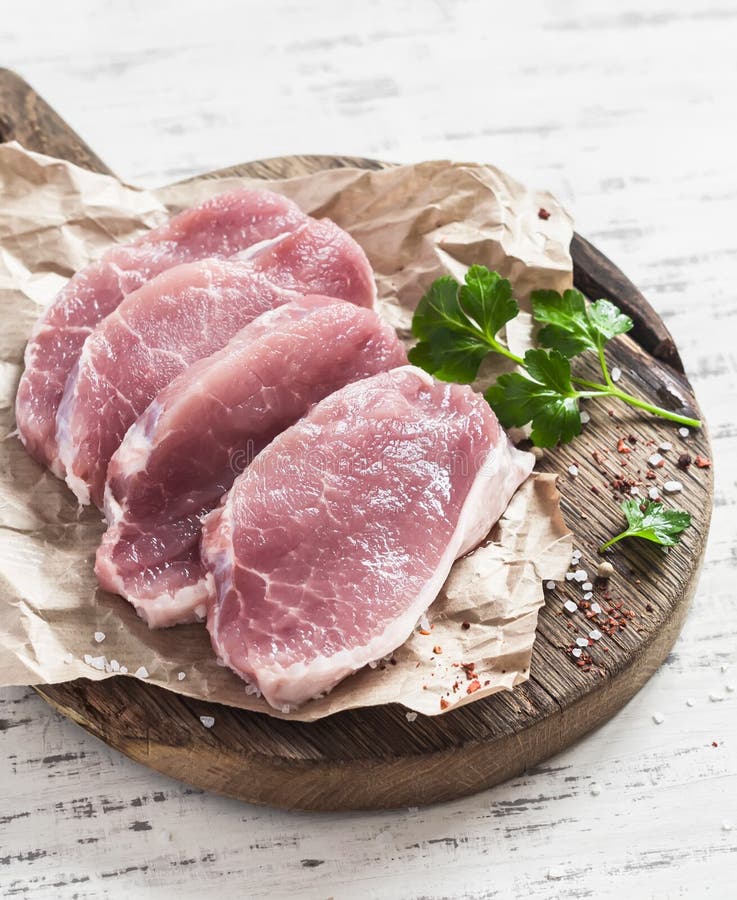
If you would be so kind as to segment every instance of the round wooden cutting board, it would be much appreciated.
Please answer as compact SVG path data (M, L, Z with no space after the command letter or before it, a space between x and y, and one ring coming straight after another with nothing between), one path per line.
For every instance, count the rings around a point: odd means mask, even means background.
M202 788L250 801L290 808L333 810L388 808L447 800L489 787L534 766L610 718L643 685L667 655L679 631L695 587L707 537L712 503L711 470L693 467L681 473L672 464L679 454L711 456L706 429L682 439L675 427L614 403L590 405L592 423L573 444L546 454L537 468L559 473L563 513L591 574L597 562L596 546L621 529L622 515L612 497L611 478L647 472L647 458L663 440L674 443L667 460L685 486L677 505L691 512L694 524L668 555L646 542L624 542L611 557L617 571L611 580L611 602L596 594L603 606L622 603L616 614L625 624L590 648L592 665L579 665L568 649L575 637L561 605L566 596L581 599L580 587L568 582L549 596L540 616L529 681L509 693L501 693L439 717L419 717L410 724L399 705L343 712L315 723L295 723L188 699L133 679L113 678L100 682L80 681L36 688L48 702L102 740L149 767ZM670 334L641 294L622 273L585 240L576 235L572 245L575 285L590 298L608 297L622 307L637 323L630 335L612 343L610 358L621 369L624 388L696 418L700 414ZM29 148L60 156L97 171L108 171L98 158L26 84L9 72L0 72L0 140L16 139ZM249 163L205 176L247 175L260 177L291 176L339 166L382 167L383 163L361 159L310 156L281 158ZM214 728L205 730L198 717L209 714L216 718ZM632 453L617 453L618 439L624 438ZM579 468L576 478L567 472L574 463Z

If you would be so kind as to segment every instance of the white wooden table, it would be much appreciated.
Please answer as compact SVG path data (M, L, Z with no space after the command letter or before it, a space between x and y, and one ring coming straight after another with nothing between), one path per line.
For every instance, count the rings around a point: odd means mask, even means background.
M671 657L642 692L605 727L527 776L483 794L441 807L355 815L298 814L253 807L201 793L133 764L52 711L28 688L0 691L0 896L25 898L374 897L727 897L737 870L737 715L737 625L737 350L737 7L731 0L498 4L486 0L384 1L215 0L148 3L143 0L5 0L0 27L1 62L23 73L122 178L153 185L247 159L298 152L359 154L403 161L442 157L495 162L521 179L555 190L576 217L577 228L619 264L647 294L674 333L712 430L716 469L716 506L706 564L691 614Z

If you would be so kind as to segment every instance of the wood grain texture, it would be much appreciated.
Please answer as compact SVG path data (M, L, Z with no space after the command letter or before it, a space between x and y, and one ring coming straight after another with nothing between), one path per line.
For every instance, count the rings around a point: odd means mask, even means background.
M499 12L479 0L418 4L376 0L369 17L336 0L311 5L293 0L115 4L110 0L71 0L65 5L11 0L1 26L5 63L24 73L118 173L133 183L162 184L243 159L304 151L362 154L403 161L433 158L491 160L524 181L552 189L575 216L578 229L622 266L669 326L712 429L716 483L714 518L702 577L681 636L662 667L635 698L608 723L554 759L490 791L425 809L359 814L289 813L246 805L195 790L131 762L55 712L30 690L0 691L0 893L31 898L201 898L206 892L231 897L447 898L694 897L731 895L737 838L737 788L737 719L734 714L737 625L734 609L737 442L734 277L735 135L737 14L723 3L688 4L685 0L554 5L538 1L504 7L502 35Z
M71 160L80 165L98 172L112 174L110 170L61 117L25 81L12 71L0 67L0 142L17 141L30 150Z
M580 671L566 647L608 619L604 614L588 621L582 614L559 621L564 594L581 600L581 584L574 582L558 590L542 612L529 683L508 694L499 694L440 717L420 717L409 724L400 706L351 711L311 724L283 723L264 716L192 701L147 685L120 679L39 687L38 692L59 710L134 759L200 787L252 802L307 809L378 809L448 800L498 783L546 759L610 717L645 683L667 654L680 629L702 559L712 505L710 471L704 469L684 504L696 520L695 532L670 554L670 565L657 565L648 545L628 548L631 558L616 554L619 579L639 571L637 591L621 598L633 613L625 631L604 639L591 648L592 667ZM673 343L651 307L616 267L584 240L578 237L576 284L581 289L591 286L616 302L626 304L648 349L628 339L616 342L610 353L612 364L619 365L643 396L656 397L669 408L699 415L686 378L647 352L651 346L657 353ZM617 453L612 463L590 464L592 477L603 484L601 493L592 497L590 483L583 475L569 480L564 491L563 510L594 581L597 547L621 517L613 510L606 481L621 475ZM664 436L663 425L624 411L625 421L605 415L564 453L584 472L593 451L614 452L618 439L634 430L640 439L630 461L639 453L638 480L645 494L647 458ZM250 163L214 174L286 177L347 165L376 169L382 162L344 157L294 156ZM704 432L690 439L690 449L709 457L708 441ZM214 715L218 728L203 730L199 716ZM599 583L597 598L603 593L610 585ZM560 453L547 456L558 465Z

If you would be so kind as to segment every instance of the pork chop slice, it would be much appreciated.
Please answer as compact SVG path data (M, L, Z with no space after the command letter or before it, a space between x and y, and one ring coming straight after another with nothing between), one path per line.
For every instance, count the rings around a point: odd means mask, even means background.
M109 526L97 553L96 572L102 587L127 598L151 627L169 626L204 618L211 588L199 558L200 517L214 508L240 471L279 433L299 419L315 403L348 383L406 363L406 353L394 330L382 323L375 312L330 298L304 297L261 315L235 335L223 349L191 366L164 388L128 432L109 464L104 504Z
M238 478L223 503L203 520L202 560L213 579L216 600L208 609L208 627L215 653L227 666L259 690L274 708L294 707L333 688L341 679L400 647L437 595L455 559L473 548L487 535L534 464L532 455L515 450L484 398L468 387L439 382L417 368L406 366L349 385L317 404L303 419L277 437Z
M236 190L217 195L198 206L187 210L129 243L114 245L100 259L81 270L71 278L36 324L25 351L25 368L16 397L16 419L20 438L29 453L61 477L62 473L57 455L55 418L67 378L76 362L86 337L99 322L116 308L123 298L163 271L178 264L208 257L226 257L300 227L308 219L294 203L285 197L266 191Z
M68 484L81 503L102 504L107 464L128 430L162 388L194 362L222 348L234 334L260 314L304 294L324 294L365 307L374 307L375 291L371 269L363 251L347 233L328 220L312 221L266 249L251 261L205 260L171 268L126 298L88 337L66 385L57 416L57 440L59 457ZM269 260L276 253L281 264L280 285L272 281ZM313 264L316 256L322 261L320 267Z

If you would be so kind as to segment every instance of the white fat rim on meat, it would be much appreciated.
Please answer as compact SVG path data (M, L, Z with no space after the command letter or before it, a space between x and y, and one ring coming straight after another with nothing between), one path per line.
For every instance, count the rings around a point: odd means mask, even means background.
M302 231L307 227L307 221L293 231L283 232L271 238L265 239L241 250L227 258L231 261L249 261L264 251L274 246L294 234L297 234Z
M163 406L158 399L154 399L144 412L127 431L114 457L124 476L129 477L145 469L150 457L152 446L152 438L163 410ZM106 497L109 492L106 486Z
M173 593L167 592L160 593L153 599L141 599L129 593L114 567L108 563L106 569L115 591L131 603L139 616L152 628L156 628L204 621L206 616L208 601L215 595L210 573L194 584L179 589ZM124 509L114 496L108 483L104 495L104 509L108 525L108 534L113 538L125 513ZM176 619L171 615L176 613Z
M390 654L408 639L420 617L426 612L439 593L455 560L475 547L489 532L502 515L515 491L529 475L534 465L532 454L517 450L502 430L499 445L490 450L475 479L461 510L456 528L435 571L408 609L381 633L362 646L342 650L329 657L321 656L307 663L298 662L286 667L276 665L258 669L254 682L268 703L275 708L296 707L332 689L342 680L372 662ZM218 548L209 557L210 564L217 568L223 568L225 545L229 544L232 552L231 505L230 498L222 508L214 512L220 516ZM212 635L217 635L220 604L215 601ZM411 370L432 385L433 379L423 371L411 366L401 367ZM225 649L218 644L217 649L224 663L235 670ZM505 469L507 474L500 483L496 477Z
M63 478L76 497L80 505L85 506L90 504L90 495L88 487L84 480L73 474L70 470L73 465L75 456L75 447L70 428L71 410L74 400L80 369L88 354L87 347L87 341L85 341L81 353L67 378L62 398L57 411L56 423L57 458L60 471L57 476Z
M123 582L112 565L106 563L106 570L114 591L127 600L133 605L139 617L152 629L182 624L189 624L202 621L206 618L208 602L213 595L212 580L209 574L194 584L188 585L172 593L166 592L158 594L154 599L142 600L128 593ZM105 507L117 512L121 509L107 488L105 498Z

